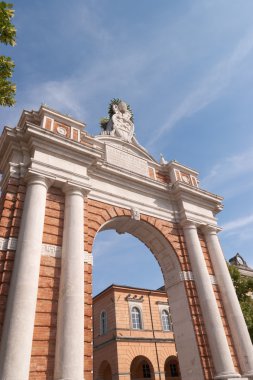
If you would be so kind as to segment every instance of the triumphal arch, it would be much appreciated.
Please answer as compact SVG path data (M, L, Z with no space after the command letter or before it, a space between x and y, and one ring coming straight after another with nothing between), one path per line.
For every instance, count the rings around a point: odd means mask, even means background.
M253 379L253 351L246 325L226 265L217 235L218 230L216 215L222 208L222 198L201 188L197 172L175 161L166 162L163 158L159 164L138 142L135 135L131 109L123 102L115 98L110 105L108 118L101 121L102 133L94 138L85 131L85 124L42 105L38 111L24 111L16 128L4 127L0 143L0 169L2 174L0 228L0 300L1 310L0 317L1 335L0 380L61 380L92 380L92 248L94 239L99 230L113 229L120 233L130 233L142 241L156 257L162 271L169 299L182 378L188 380L234 379L238 378Z

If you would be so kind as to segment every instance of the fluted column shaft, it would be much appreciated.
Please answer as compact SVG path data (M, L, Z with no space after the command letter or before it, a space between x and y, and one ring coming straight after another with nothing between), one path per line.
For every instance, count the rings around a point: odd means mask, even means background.
M198 294L207 334L216 374L214 379L227 379L241 377L235 371L234 366L229 348L221 318L212 285L203 254L198 235L196 226L192 223L188 223L183 226L187 249L189 254L190 261Z
M37 297L41 254L43 230L45 211L46 197L48 184L45 178L35 175L29 178L25 199L14 264L8 298L2 337L0 360L0 378L6 380L28 380L34 324Z
M61 268L60 289L57 322L56 357L55 358L55 380L83 380L84 366L84 252L84 215L83 211L84 205L84 198L81 190L74 187L68 186L65 191L65 203L64 224Z
M224 306L237 352L241 368L243 372L243 375L248 377L253 378L253 348L239 302L227 267L216 231L212 228L205 228L204 233L215 274L216 280L219 286Z

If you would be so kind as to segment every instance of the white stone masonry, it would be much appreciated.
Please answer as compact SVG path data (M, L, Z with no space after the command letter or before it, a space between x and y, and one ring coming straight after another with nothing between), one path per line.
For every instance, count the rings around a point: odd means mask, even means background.
M31 354L38 286L44 220L46 199L48 184L46 179L42 177L33 175L28 182L16 253L5 315L0 356L0 379L9 380L28 380Z
M216 374L214 379L225 380L242 377L236 373L224 329L210 278L206 265L195 224L191 222L186 222L183 226L184 234L195 281L205 325Z
M84 215L83 211L84 205L84 197L81 189L70 186L65 187L65 208L62 255L59 299L57 321L56 354L55 359L55 380L83 380L84 366L84 263L83 256L84 234Z
M208 227L204 229L206 241L216 278L217 283L218 283L226 313L231 330L232 336L238 355L241 368L244 376L253 379L253 348L239 302L227 267L215 228Z

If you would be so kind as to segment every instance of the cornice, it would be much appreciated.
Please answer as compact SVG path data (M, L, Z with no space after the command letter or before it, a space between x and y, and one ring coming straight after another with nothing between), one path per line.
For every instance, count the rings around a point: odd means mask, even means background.
M40 117L44 114L55 116L61 120L64 120L68 122L73 124L78 125L82 128L85 128L86 124L83 122L82 122L67 114L63 114L46 105L42 104L40 108L38 112L38 113Z
M172 189L173 187L173 191L176 195L177 192L181 194L184 192L186 194L191 194L199 197L200 196L206 199L208 199L212 201L217 201L221 202L223 199L223 197L207 191L203 189L194 187L180 181L174 183Z
M197 176L200 173L194 169L193 169L182 164L174 160L172 160L167 163L163 165L164 169L168 171L169 170L170 172L171 168L175 168L180 170L187 171L187 172Z
M143 186L156 189L162 191L166 193L168 197L168 192L171 188L171 184L163 183L151 178L137 173L133 173L123 168L120 168L111 164L105 163L99 160L98 162L94 163L94 165L87 169L90 176L95 178L106 179L110 178L110 181L114 183L118 183L122 184L122 179L126 179L131 184L138 183ZM142 190L145 191L145 189Z
M60 146L64 149L64 148L69 150L79 152L80 154L84 154L92 156L94 158L100 158L103 152L99 152L96 148L96 151L93 147L89 147L79 142L65 138L64 136L54 134L52 132L32 124L29 124L27 130L27 137L31 141L35 141L37 139L31 140L31 137L39 137L39 141L37 140L41 147L41 139L47 143L46 147L49 149L50 145L47 144L52 143L52 148L56 144Z
M172 185L172 192L174 195L176 200L190 200L194 201L194 203L199 205L202 206L208 206L206 205L212 206L213 210L216 214L217 213L223 209L222 200L223 202L223 197L217 195L202 189L194 187L178 181Z

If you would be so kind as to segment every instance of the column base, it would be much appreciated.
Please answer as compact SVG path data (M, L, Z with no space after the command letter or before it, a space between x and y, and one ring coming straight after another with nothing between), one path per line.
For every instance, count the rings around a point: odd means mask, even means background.
M234 373L222 373L218 375L217 375L213 378L216 380L227 380L240 379L242 380L241 375L237 373L233 372Z
M75 378L77 377L73 378L75 377L68 378L70 377L66 378L55 378L55 380L86 380L82 377L83 378Z
M253 371L249 371L251 372L247 372L243 374L243 377L251 379L253 379Z
M253 371L249 371L251 372L244 373L243 376L242 380L244 380L244 378L248 380L253 380Z

